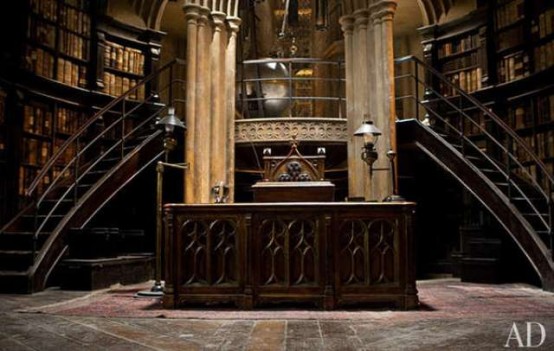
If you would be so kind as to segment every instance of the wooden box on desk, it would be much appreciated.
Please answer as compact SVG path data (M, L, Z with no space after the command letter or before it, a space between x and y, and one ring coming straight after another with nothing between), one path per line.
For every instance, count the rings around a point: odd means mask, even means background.
M268 181L266 182L259 182L252 186L255 202L327 202L334 201L334 195L335 185L328 181L314 181L282 182Z

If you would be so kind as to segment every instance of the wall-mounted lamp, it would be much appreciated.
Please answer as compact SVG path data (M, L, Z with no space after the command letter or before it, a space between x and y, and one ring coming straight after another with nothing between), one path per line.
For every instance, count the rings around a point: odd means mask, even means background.
M368 164L369 168L370 177L372 177L373 169L373 163L378 159L378 155L375 146L377 142L379 137L382 133L380 129L375 126L372 121L367 120L355 131L354 136L363 137L364 143L362 150L361 158L364 162Z

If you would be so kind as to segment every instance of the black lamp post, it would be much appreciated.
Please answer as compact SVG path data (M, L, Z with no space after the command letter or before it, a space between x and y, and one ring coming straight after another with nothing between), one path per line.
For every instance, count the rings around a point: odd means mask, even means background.
M387 157L389 158L390 164L393 191L392 195L391 195L384 199L385 202L398 202L407 201L402 196L398 194L398 191L396 179L396 165L395 160L397 153L393 150L392 149L387 152Z
M163 141L164 145L164 161L158 161L156 169L157 175L156 200L156 258L155 281L151 289L147 291L141 291L136 294L139 296L152 296L157 297L163 295L163 288L161 282L161 253L162 247L163 217L163 201L162 197L163 191L163 179L164 167L170 167L184 170L188 168L187 164L180 163L178 164L168 163L168 155L170 151L174 150L177 144L174 134L176 128L186 130L186 126L175 114L175 109L169 106L167 115L160 120L156 122L157 126L164 129L165 133Z

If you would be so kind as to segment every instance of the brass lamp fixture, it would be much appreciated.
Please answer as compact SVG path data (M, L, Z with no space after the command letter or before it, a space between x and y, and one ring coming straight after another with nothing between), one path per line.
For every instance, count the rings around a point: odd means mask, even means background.
M176 116L174 107L168 107L168 114L156 122L156 126L162 128L165 132L163 141L164 149L164 161L158 161L156 168L157 177L156 192L156 259L155 280L154 284L150 290L137 292L137 296L152 297L158 297L163 295L163 287L161 281L161 256L162 244L163 222L163 201L162 197L163 191L163 175L165 167L169 167L184 170L188 169L188 164L184 163L169 163L168 158L169 152L175 149L177 145L174 133L176 129L181 129L186 132L186 125Z
M362 150L361 158L369 167L369 171L370 177L372 177L373 171L373 164L378 158L378 154L375 146L377 142L379 137L382 133L380 129L375 126L371 120L365 120L361 126L355 131L354 136L363 137L364 143Z

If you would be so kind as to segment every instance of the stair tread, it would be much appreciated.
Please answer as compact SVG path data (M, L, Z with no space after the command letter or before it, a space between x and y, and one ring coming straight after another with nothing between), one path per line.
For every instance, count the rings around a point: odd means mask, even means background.
M5 254L14 255L26 255L33 254L33 251L25 250L0 250L0 254L2 254L7 255Z
M22 270L0 270L0 276L8 276L12 275L21 276L26 276L27 274L26 270L20 271Z

